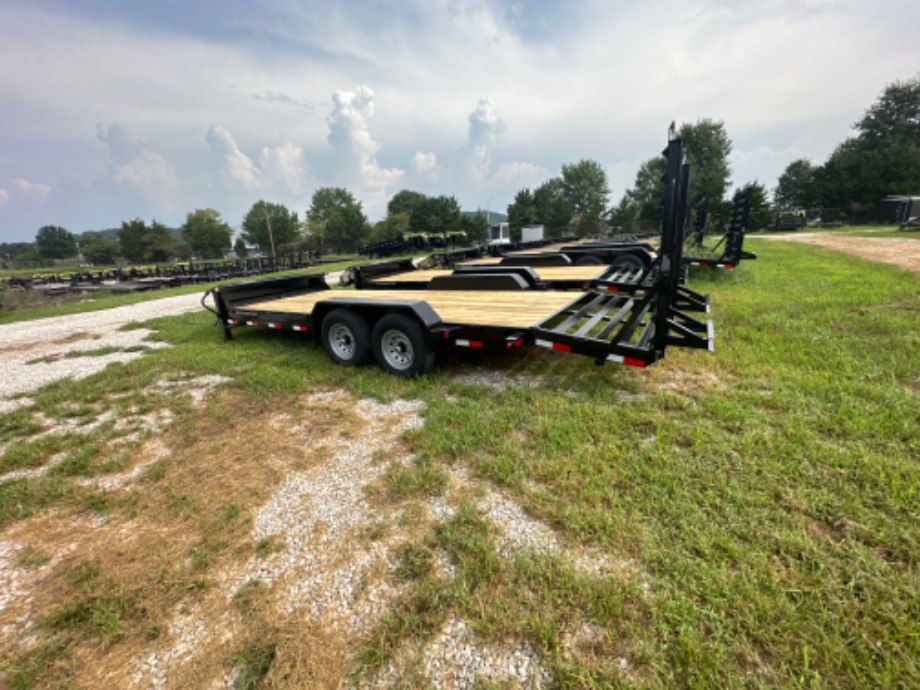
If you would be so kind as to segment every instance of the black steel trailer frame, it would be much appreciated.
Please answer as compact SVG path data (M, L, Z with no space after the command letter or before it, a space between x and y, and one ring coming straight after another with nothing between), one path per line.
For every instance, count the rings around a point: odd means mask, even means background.
M611 362L643 367L662 359L668 346L713 350L713 324L695 319L680 308L677 299L689 174L682 145L671 126L668 145L663 154L667 160L665 211L661 251L653 283L642 293L586 292L572 300L565 294L530 291L519 274L503 273L502 282L519 282L519 290L470 289L469 276L450 277L441 285L429 290L331 290L322 275L306 275L235 283L211 288L202 298L202 304L216 314L226 340L232 339L232 329L244 326L318 333L323 347L334 362L344 365L362 365L374 357L388 372L406 377L424 374L431 366L435 350L440 346L516 348L529 344L593 358L598 365ZM209 295L213 301L213 308L205 304Z
M603 268L592 276L567 277L546 270L548 266L533 266L510 264L458 266L452 269L433 270L420 268L411 259L393 260L350 267L347 282L360 290L389 289L420 290L437 289L508 290L529 289L533 290L615 292L643 296L654 287L658 261L657 257L650 269L629 265L621 267L613 265ZM673 297L674 306L684 311L708 313L710 306L708 295L701 294L680 285ZM561 268L571 267L568 263Z
M716 269L733 269L744 260L757 260L757 254L742 249L750 215L752 188L749 186L738 190L734 195L729 225L727 231L714 247L705 251L705 254L685 256L683 260L688 266L705 267ZM703 242L708 223L706 208L704 204L697 212L689 251L700 252L704 249Z

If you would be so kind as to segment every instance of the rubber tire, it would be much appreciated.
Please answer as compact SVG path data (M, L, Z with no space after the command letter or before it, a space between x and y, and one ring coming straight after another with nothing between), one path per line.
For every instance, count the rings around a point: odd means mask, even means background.
M332 361L341 366L359 366L369 363L372 354L370 329L365 319L358 314L344 309L335 309L328 313L324 318L321 325L321 339L323 347Z
M642 259L632 254L625 254L616 258L611 264L611 268L622 269L640 269L644 270L646 266Z
M576 266L594 266L603 265L603 261L598 257L594 255L584 255L578 259L575 263Z
M374 355L379 365L389 373L398 376L411 378L423 375L432 367L434 360L434 353L429 347L421 328L417 322L401 314L394 313L382 316L374 326L371 339Z

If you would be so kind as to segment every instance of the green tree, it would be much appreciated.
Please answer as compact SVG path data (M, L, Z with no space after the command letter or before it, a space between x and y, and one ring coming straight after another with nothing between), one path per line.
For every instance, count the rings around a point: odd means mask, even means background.
M321 238L324 245L339 253L352 252L357 250L358 246L366 240L369 231L367 219L363 212L361 203L355 199L349 191L343 188L324 187L317 190L313 196L311 206L307 213L310 230Z
M565 197L571 206L574 214L578 217L578 233L582 235L599 232L602 218L608 204L609 188L606 173L600 164L592 160L585 159L577 163L562 166L562 181Z
M750 205L746 230L757 230L767 227L771 222L773 218L773 212L766 187L762 184L756 181L747 184L740 191L743 193L750 189Z
M146 239L148 228L143 220L137 218L130 221L123 221L121 228L117 233L120 250L119 254L132 262L143 262L147 260L147 243Z
M411 217L416 208L427 199L426 195L420 192L409 190L401 190L391 198L387 206L387 211L388 215L400 214L401 213Z
M275 258L278 254L283 252L300 238L300 230L297 213L289 211L284 205L258 200L250 209L243 218L241 236L250 246L257 246L263 252Z
M732 150L732 142L728 136L723 122L700 118L695 124L682 124L679 130L679 135L685 147L691 172L691 181L689 194L691 207L695 208L705 200L712 219L718 225L724 225L727 220L728 205L725 200L731 171L728 158Z
M36 251L43 260L64 259L78 256L79 251L76 239L72 233L60 226L46 225L39 229L35 239Z
M175 236L169 227L155 220L154 219L148 229L146 237L147 252L144 261L164 262L174 260L179 254L179 244Z
M629 190L623 194L617 205L612 207L608 212L608 221L615 233L623 234L635 232L638 227L638 223L639 207L633 200L630 195Z
M808 159L797 159L788 165L779 178L777 186L774 191L774 202L778 211L788 211L798 209L808 209L815 206L815 167Z
M411 200L411 204L392 205L396 208L404 207L403 213L409 213L409 233L444 233L455 228L460 216L460 206L456 199L451 196L428 197L423 195L405 197ZM412 195L418 195L413 191Z
M404 235L409 232L409 224L410 218L408 213L402 212L390 213L382 220L376 223L373 227L368 238L368 242L378 242L393 239L401 234Z
M149 226L141 219L123 222L117 234L120 247L119 254L132 262L138 263L145 262L164 262L174 259L179 253L179 246L174 231L163 224L155 220Z
M519 239L521 235L521 230L523 226L536 223L536 209L534 203L534 197L532 193L529 189L525 188L518 191L513 202L507 208L507 216L512 234L512 238Z
M566 197L565 186L562 179L555 177L548 180L535 189L533 193L534 223L543 224L551 235L557 234L570 225L573 213L573 206Z
M488 223L486 214L479 211L473 214L462 214L458 220L457 229L464 232L470 242L481 242L485 240Z
M855 126L860 138L869 143L879 145L898 145L920 146L920 75L905 81L897 81L887 86L874 104L870 106Z
M233 249L235 253L239 258L244 259L248 257L249 251L248 247L245 241L242 237L237 237L237 238L233 246Z
M185 224L181 227L182 237L194 254L206 259L220 258L231 246L232 231L229 225L221 219L219 212L210 208L194 210L188 213Z
M120 248L118 243L99 233L85 233L81 236L80 243L81 253L86 261L96 266L113 264L118 256Z
M920 75L912 79L887 85L883 92L854 126L857 135L841 143L824 164L814 170L814 195L826 220L838 219L864 223L873 219L875 206L881 198L890 194L920 194Z

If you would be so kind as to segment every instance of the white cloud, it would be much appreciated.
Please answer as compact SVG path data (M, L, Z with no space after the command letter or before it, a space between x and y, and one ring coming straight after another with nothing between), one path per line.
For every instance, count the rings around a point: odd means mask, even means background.
M231 186L238 185L250 192L258 190L263 184L261 172L247 156L241 152L231 134L224 126L212 125L209 129L205 139L213 151L222 157L221 175Z
M412 159L410 168L413 175L426 179L436 180L439 174L439 167L436 154L432 152L416 152Z
M51 186L41 183L29 181L21 177L16 177L10 181L9 189L0 189L0 207L11 202L16 203L37 204L43 202L47 197L51 190Z
M475 110L468 116L469 130L465 159L467 171L481 184L489 178L491 171L493 150L496 142L506 129L505 123L498 115L494 101L489 97L480 99Z
M283 185L290 192L296 194L303 191L307 183L307 174L303 165L303 148L286 137L281 144L273 148L269 147L263 148L260 157L260 166L265 176L271 180Z
M377 161L376 154L381 148L370 133L368 121L374 114L374 92L366 86L360 86L354 91L337 90L332 94L333 108L327 119L329 130L327 140L332 149L332 169L333 183L347 187L373 210L383 205L405 176L405 170L397 168L383 168Z
M143 141L131 137L123 126L115 121L109 125L97 123L97 138L109 148L110 168L108 181L116 187L154 203L164 208L174 208L176 204L176 192L178 188L178 180L173 166L161 156L147 148Z

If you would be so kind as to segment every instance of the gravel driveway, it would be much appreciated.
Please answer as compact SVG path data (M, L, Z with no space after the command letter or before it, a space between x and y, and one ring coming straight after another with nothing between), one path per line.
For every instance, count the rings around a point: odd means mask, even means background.
M144 348L167 347L164 343L147 341L151 329L118 330L125 324L200 310L201 293L195 293L154 300L126 306L78 314L21 322L0 326L0 413L11 411L29 403L28 395L42 387L65 378L80 379L97 373L113 362L126 362L142 356ZM74 357L72 353L99 350L103 348L116 348L112 353L95 356Z

